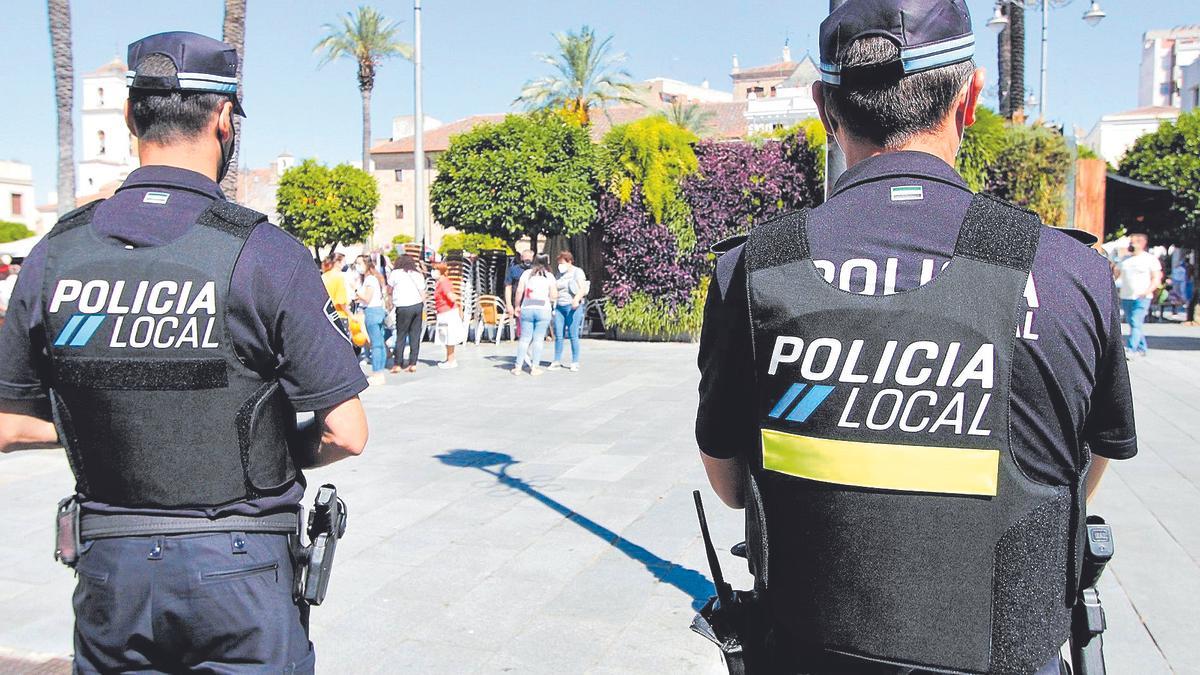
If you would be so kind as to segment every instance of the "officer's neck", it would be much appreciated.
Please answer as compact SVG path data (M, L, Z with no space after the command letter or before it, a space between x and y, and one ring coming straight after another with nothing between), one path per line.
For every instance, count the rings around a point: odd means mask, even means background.
M221 159L219 146L215 141L197 140L192 142L182 142L167 144L161 144L142 142L138 143L138 155L141 166L157 165L186 169L204 175L215 182L217 177L217 167Z
M903 151L916 151L932 155L941 159L949 165L954 167L961 140L952 126L912 137L902 145L890 147L883 147L844 133L837 133L836 138L846 157L847 169L869 158L889 153Z

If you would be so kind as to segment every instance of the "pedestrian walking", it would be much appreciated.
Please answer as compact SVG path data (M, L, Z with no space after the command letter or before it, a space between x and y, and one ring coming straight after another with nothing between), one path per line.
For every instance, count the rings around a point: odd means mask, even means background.
M748 236L723 243L706 303L698 363L702 374L695 432L711 486L728 506L745 510L747 552L756 583L732 621L756 627L741 634L750 672L899 673L918 671L1058 674L1079 588L1086 504L1109 458L1126 459L1137 452L1127 364L1122 357L1116 294L1107 262L1067 234L1045 226L1033 213L971 190L954 168L965 129L973 123L985 76L972 62L975 40L966 0L846 0L824 20L819 30L820 78L812 89L823 126L844 153L847 167L822 205L757 223Z
M425 278L411 257L402 254L396 257L394 268L388 278L396 320L393 373L398 373L402 371L415 372L420 352L421 339L424 328L424 313L427 294Z
M14 292L0 346L0 451L63 444L77 492L59 504L57 557L77 572L73 655L75 672L314 672L315 657L299 570L300 501L306 489L302 470L361 454L368 430L358 395L367 385L307 248L256 212L227 201L218 184L233 158L234 116L243 114L236 92L238 55L233 46L193 33L170 31L130 44L127 113L140 164L109 199L93 202L64 216L32 251ZM296 411L315 412L313 423L297 426Z
M350 296L345 276L341 270L341 254L330 253L322 262L322 272L321 279L330 298L338 320L349 330L350 306Z
M1143 357L1147 355L1148 349L1143 327L1155 296L1162 282L1163 274L1162 265L1158 258L1147 251L1148 236L1139 232L1130 235L1129 255L1122 259L1117 266L1117 275L1122 311L1131 331L1125 342L1127 354L1131 357Z
M549 258L545 254L536 256L531 267L523 273L519 281L516 297L520 299L520 303L516 309L516 314L522 324L514 367L512 373L518 376L523 370L524 364L528 362L531 375L537 376L543 374L540 366L542 352L551 320L551 308L558 298L558 292L554 277L549 269Z
M561 369L565 343L569 341L571 348L571 362L568 367L571 372L578 372L580 357L580 335L586 311L586 299L591 287L583 270L575 265L572 252L564 250L557 255L556 298L553 317L554 339L554 359L547 369L552 370Z
M433 263L431 274L435 281L435 291L434 296L436 317L435 344L444 346L446 350L446 359L438 363L438 367L444 369L457 368L456 347L466 341L466 330L463 315L463 309L448 275L448 265L444 262Z
M374 261L374 257L363 255L356 261L356 271L362 280L356 292L356 298L364 309L364 322L370 344L370 366L373 374L367 380L372 385L383 385L386 381L384 375L386 368L387 348L385 342L385 326L387 319L385 292L386 284Z

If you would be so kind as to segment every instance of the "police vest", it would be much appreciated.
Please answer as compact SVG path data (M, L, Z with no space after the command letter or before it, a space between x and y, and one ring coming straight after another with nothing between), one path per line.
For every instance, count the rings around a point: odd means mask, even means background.
M229 290L234 267L249 235L266 216L217 199L184 235L166 245L142 248L124 247L101 237L90 224L97 202L65 215L47 236L47 255L42 305L50 366L48 377L55 422L75 476L77 492L88 498L125 507L212 507L285 491L297 476L286 442L288 429L295 429L295 413L277 381L248 367L238 358L228 330Z
M1055 487L1031 481L1014 460L1009 438L1012 357L1025 288L1042 231L1037 216L984 195L976 195L962 225L952 260L929 284L887 296L856 295L828 284L812 261L803 211L753 229L745 249L762 451L751 464L747 520L752 566L779 641L814 653L833 652L884 663L962 673L1031 673L1052 659L1069 635L1069 612L1076 582L1083 486Z

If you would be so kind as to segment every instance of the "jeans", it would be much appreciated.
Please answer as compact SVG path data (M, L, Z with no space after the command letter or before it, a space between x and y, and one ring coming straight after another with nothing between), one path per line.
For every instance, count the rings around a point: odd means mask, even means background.
M521 329L515 367L520 368L524 365L525 359L532 342L531 369L540 366L542 351L550 323L551 313L548 306L538 307L525 306L521 308Z
M365 325L370 343L370 353L372 370L377 373L386 369L386 351L384 328L386 313L384 307L366 307L365 312Z
M397 367L403 368L417 364L419 355L422 332L424 328L423 319L424 308L423 304L395 307L396 321L396 334L394 350L394 362ZM409 348L409 354L407 362L403 357L406 340Z
M561 362L563 354L565 341L569 339L571 347L572 363L578 365L580 353L580 334L584 316L586 311L585 303L581 302L578 307L573 307L569 304L565 305L556 305L553 318L555 340L554 349L554 362Z
M1126 340L1126 348L1132 352L1147 353L1147 343L1143 330L1143 326L1149 310L1151 302L1150 298L1137 298L1135 299L1121 299L1121 304L1125 319L1130 327L1130 334Z

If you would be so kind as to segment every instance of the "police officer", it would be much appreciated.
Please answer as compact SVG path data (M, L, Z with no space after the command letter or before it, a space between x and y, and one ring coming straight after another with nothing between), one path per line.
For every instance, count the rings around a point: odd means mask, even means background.
M701 339L697 439L711 484L727 506L746 509L749 560L768 628L767 655L779 672L1059 672L1058 648L1068 639L1085 504L1108 459L1128 458L1137 453L1130 390L1121 344L1117 297L1104 260L1029 212L970 190L953 167L965 128L972 124L985 77L972 63L975 41L965 0L849 0L823 22L820 32L821 78L812 91L828 134L844 151L848 167L823 205L761 224L719 258Z
M111 199L88 204L64 216L30 255L0 338L0 445L5 451L62 443L75 476L82 542L76 564L74 661L79 672L157 671L312 672L315 656L307 635L307 610L294 600L293 542L305 482L300 471L362 453L368 430L357 394L367 386L309 254L299 242L266 221L266 216L228 202L218 186L233 154L233 115L243 113L236 91L237 54L230 45L193 33L171 31L130 44L126 120L137 140L140 164ZM315 411L315 424L298 429L295 411ZM69 561L70 543L59 543Z

